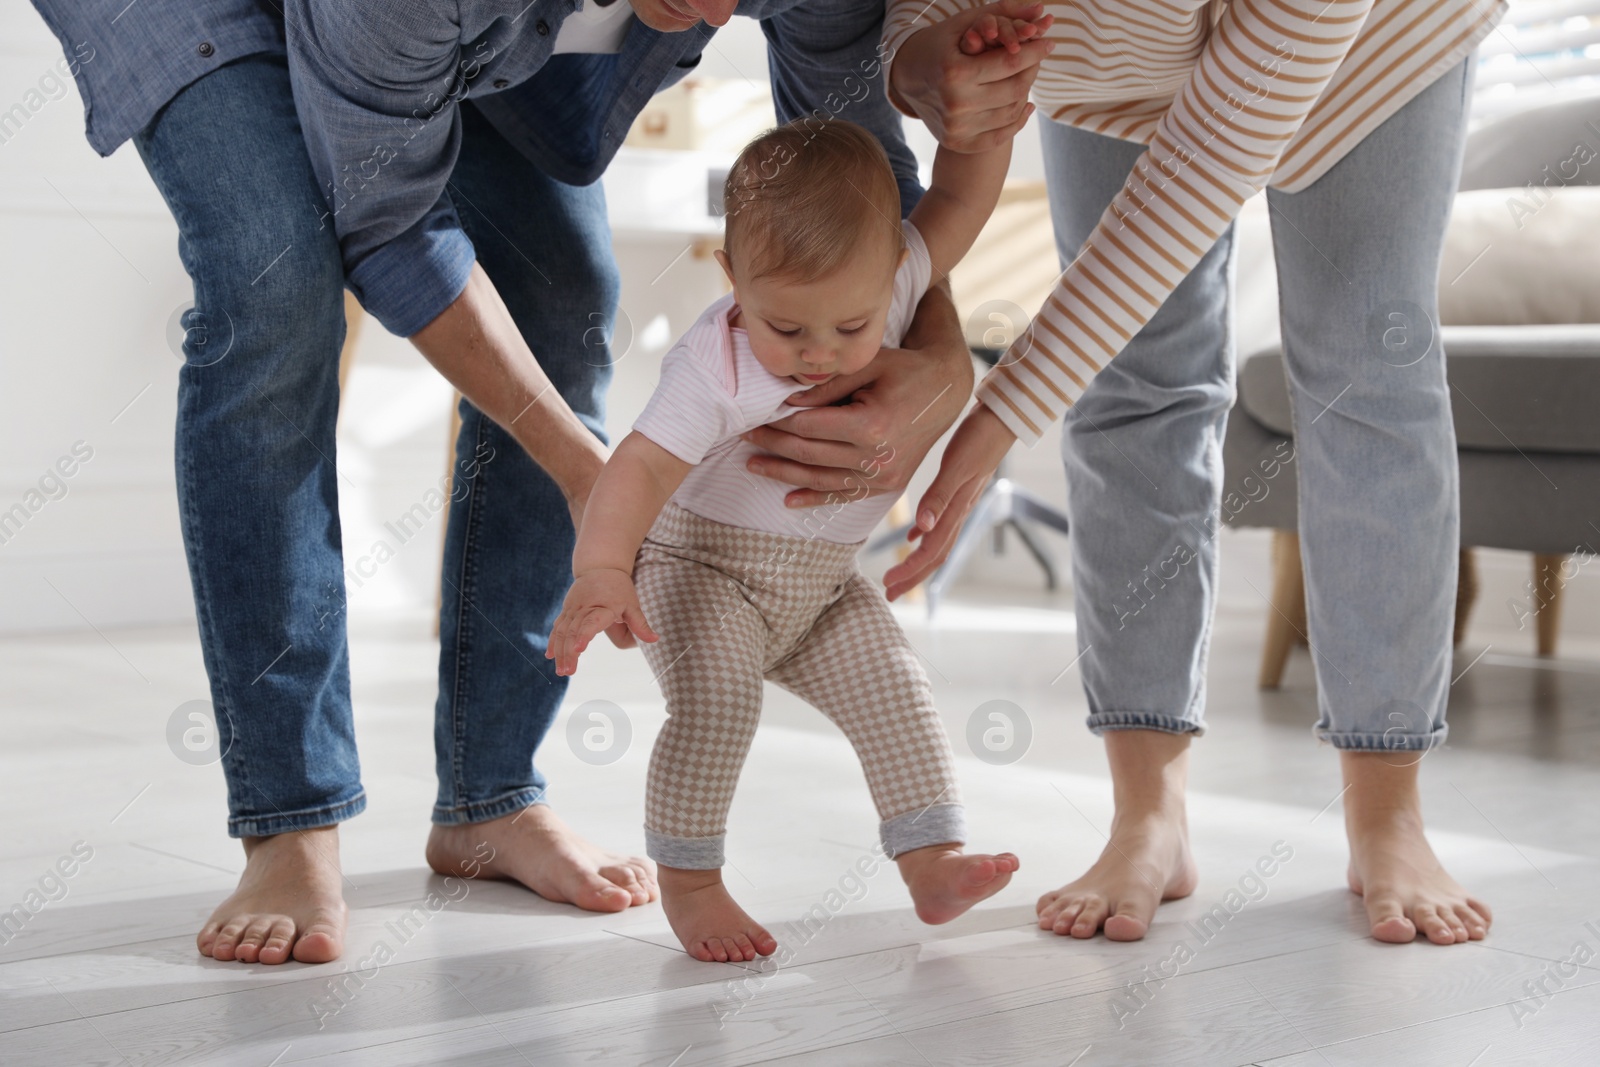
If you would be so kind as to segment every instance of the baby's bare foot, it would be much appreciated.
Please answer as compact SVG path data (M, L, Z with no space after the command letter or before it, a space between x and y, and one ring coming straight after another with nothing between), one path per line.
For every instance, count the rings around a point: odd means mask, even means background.
M651 902L659 895L651 863L646 860L608 852L579 836L546 805L532 805L517 813L485 822L433 827L424 852L428 863L438 874L517 881L549 901L574 904L588 911L616 912Z
M1045 893L1037 903L1039 928L1082 939L1091 937L1103 927L1108 940L1130 941L1143 939L1159 903L1188 896L1194 889L1199 876L1189 848L1182 810L1115 820L1108 842L1097 862L1081 877L1058 890Z
M1012 853L965 855L957 845L945 844L916 849L899 854L895 859L912 897L918 917L927 923L935 925L950 922L978 903L1003 889L1020 866L1018 858Z
M1350 787L1345 799L1346 825L1352 855L1347 878L1350 889L1363 897L1372 936L1381 942L1411 943L1419 931L1434 943L1444 945L1484 939L1493 917L1489 907L1465 892L1441 865L1426 838L1415 784L1416 770L1400 761L1401 754L1344 752L1341 757Z
M281 964L291 958L304 963L324 963L337 959L342 952L348 912L342 898L338 832L336 826L243 840L248 862L236 890L215 910L196 938L199 952L220 961L236 960L246 963Z
M724 887L719 870L691 870L661 866L659 872L662 904L670 925L689 954L701 962L746 962L776 952L776 940L735 903Z

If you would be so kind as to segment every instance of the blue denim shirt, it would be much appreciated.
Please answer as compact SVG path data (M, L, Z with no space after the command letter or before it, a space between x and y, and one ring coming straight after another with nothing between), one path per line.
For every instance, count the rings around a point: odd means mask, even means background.
M461 139L460 102L469 98L510 142L551 176L573 185L598 181L649 96L693 71L715 30L702 23L681 33L661 33L633 19L618 55L550 54L561 23L583 0L392 0L382 5L285 0L282 20L268 0L106 0L33 0L69 53L84 39L98 51L94 61L78 65L90 144L105 154L143 126L178 90L223 62L259 52L287 49L298 111L325 203L306 206L337 230L351 290L390 331L406 337L416 333L460 296L475 258L446 188ZM915 158L904 143L901 120L883 92L880 47L884 3L855 0L741 0L736 13L760 19L768 44L772 89L780 121L814 113L844 117L871 130L884 145L899 179L905 213L920 195Z

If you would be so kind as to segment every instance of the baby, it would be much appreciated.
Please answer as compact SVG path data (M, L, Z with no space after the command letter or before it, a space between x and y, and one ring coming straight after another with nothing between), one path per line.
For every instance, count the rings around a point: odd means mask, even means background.
M745 472L753 449L740 435L799 410L785 402L798 393L865 368L883 346L897 347L925 290L948 273L969 248L995 205L1009 163L1010 144L979 154L938 153L929 190L903 224L895 175L875 137L847 121L805 119L767 132L745 148L726 179L726 242L717 256L734 289L708 309L665 357L660 382L643 414L607 464L587 502L573 560L575 579L546 652L564 676L599 632L638 636L666 699L668 718L656 741L647 776L647 853L657 861L666 917L687 951L701 961L749 961L775 952L777 941L734 902L721 881L726 815L759 717L765 678L811 702L843 730L860 758L880 818L883 850L895 860L923 921L945 923L1005 886L1019 866L1015 855L964 855L965 825L950 749L921 666L878 588L856 568L857 548L893 505L894 495L865 496L805 511L785 507L786 486Z

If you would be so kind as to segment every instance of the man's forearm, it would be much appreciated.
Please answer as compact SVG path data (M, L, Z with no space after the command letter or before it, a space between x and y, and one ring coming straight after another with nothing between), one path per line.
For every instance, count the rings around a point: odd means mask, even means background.
M604 463L605 451L593 433L580 421L554 387L521 336L509 312L481 265L475 265L464 292L439 315L410 339L420 352L472 403L512 435L561 488L570 501L583 502Z
M926 352L946 366L950 388L945 396L959 399L954 409L958 414L972 393L974 376L969 350L966 346L964 330L952 297L948 279L943 279L929 288L924 295L902 341L902 348Z

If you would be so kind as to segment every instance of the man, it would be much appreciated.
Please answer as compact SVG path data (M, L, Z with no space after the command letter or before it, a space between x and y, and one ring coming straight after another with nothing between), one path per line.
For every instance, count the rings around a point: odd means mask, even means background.
M569 580L573 525L602 460L602 403L611 361L592 330L598 312L609 336L619 289L598 179L644 101L694 67L712 33L736 11L763 19L779 116L840 113L874 131L891 154L908 212L918 194L913 161L880 85L881 6L837 0L634 0L513 3L427 0L356 9L234 0L35 1L69 53L87 40L97 57L77 70L91 145L106 155L131 137L180 228L180 254L196 288L179 388L176 464L182 522L229 792L229 833L243 839L248 861L238 887L199 932L200 952L221 960L325 962L340 956L345 927L336 825L364 809L350 710L334 436L343 279L384 326L409 338L465 396L446 540L436 741L439 793L426 858L439 872L515 879L548 899L606 912L649 902L658 893L648 863L593 847L553 815L532 756L560 705L565 683L544 665L544 644ZM793 458L873 471L883 488L899 488L967 400L971 371L948 295L929 295L902 350L879 356L872 373L818 390L817 405L853 401L794 423ZM1010 121L1019 123L1037 54L1019 57L1010 75ZM208 342L226 328L232 340L224 355ZM820 475L782 462L791 477Z

